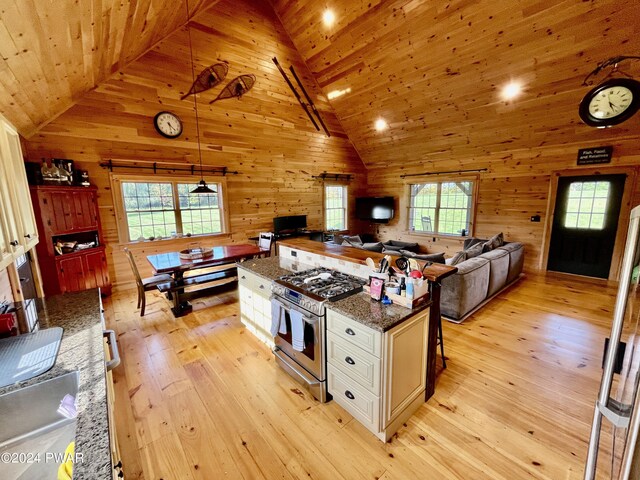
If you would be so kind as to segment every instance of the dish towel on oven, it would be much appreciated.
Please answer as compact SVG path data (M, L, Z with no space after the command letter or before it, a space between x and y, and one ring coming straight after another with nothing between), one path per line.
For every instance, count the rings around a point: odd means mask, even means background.
M271 335L274 337L278 334L276 333L286 334L287 330L286 321L284 321L284 310L281 303L274 299L271 302L271 317L272 321L270 331Z
M304 339L304 323L303 314L299 312L292 309L289 313L290 314L292 335L292 346L295 350L300 352L304 351L305 346Z

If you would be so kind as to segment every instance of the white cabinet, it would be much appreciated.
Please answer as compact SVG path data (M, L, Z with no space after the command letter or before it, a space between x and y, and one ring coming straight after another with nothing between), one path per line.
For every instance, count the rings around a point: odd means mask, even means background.
M0 117L0 220L3 236L9 245L14 258L33 248L38 242L38 235L20 143L19 135L9 124Z
M238 269L240 308L241 320L248 330L264 343L271 347L274 345L274 340L270 333L271 321L271 304L270 300L271 290L271 281L240 267Z
M327 310L327 358L328 391L333 395L333 399L385 443L398 429L424 402L426 383L426 362L429 310L425 309L386 332L379 332L331 310Z

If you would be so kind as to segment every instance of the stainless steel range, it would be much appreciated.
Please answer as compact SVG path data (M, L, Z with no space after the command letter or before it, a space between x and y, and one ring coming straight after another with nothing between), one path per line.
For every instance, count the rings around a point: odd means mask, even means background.
M325 402L329 400L326 387L326 345L325 302L338 300L362 291L366 281L360 278L325 268L317 268L299 272L281 277L272 284L272 332L275 337L275 346L273 350L277 361L287 372L307 388L318 401Z

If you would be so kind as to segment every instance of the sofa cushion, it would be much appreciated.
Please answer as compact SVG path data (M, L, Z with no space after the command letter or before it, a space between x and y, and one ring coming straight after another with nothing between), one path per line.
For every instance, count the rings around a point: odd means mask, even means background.
M466 259L466 253L464 250L458 252L452 257L449 259L447 259L445 263L448 265L455 266L465 261Z
M489 260L490 264L490 272L487 296L488 298L496 293L506 285L509 271L509 255L507 251L499 249L496 249L482 254L479 258L485 258Z
M500 233L495 235L488 240L483 244L483 252L488 252L493 250L498 247L502 246L504 243L503 233L502 232Z
M412 258L429 261L435 263L440 263L445 264L444 252L431 254L421 254L406 250L400 250L399 253L408 258Z
M524 245L519 242L509 242L498 248L498 249L507 251L509 254L509 273L507 279L507 283L510 283L516 279L522 273L524 260Z
M454 274L442 280L441 303L441 310L442 314L455 320L460 319L484 300L487 296L490 272L490 262L487 258L477 257L465 261L457 265L458 271Z
M406 242L394 240L390 240L382 244L389 250L406 250L414 252L419 252L419 247L418 243L412 242Z
M466 258L468 259L476 257L482 254L483 253L483 249L484 243L478 243L473 246L465 250L466 254Z

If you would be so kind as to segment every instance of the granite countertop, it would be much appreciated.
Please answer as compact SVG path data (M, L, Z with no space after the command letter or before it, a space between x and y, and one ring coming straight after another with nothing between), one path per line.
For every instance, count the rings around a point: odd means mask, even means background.
M101 319L99 291L94 289L88 291L58 295L36 300L39 328L60 327L64 329L60 349L54 367L43 374L26 381L0 388L0 394L56 377L75 370L79 370L78 416L75 453L82 454L82 461L74 464L73 478L86 480L111 479L111 458L110 454L103 339L103 327Z
M275 280L282 276L287 275L295 271L301 271L313 268L315 267L310 266L278 256L266 257L268 258L247 260L237 264L238 267L252 272L268 280Z
M418 306L411 309L396 305L385 305L378 301L374 300L366 292L362 292L335 302L327 302L325 305L327 309L341 314L366 326L381 332L385 332L407 319L429 307L432 301L425 302Z
M387 331L400 323L430 306L432 302L426 302L412 309L407 308L397 305L386 305L374 300L366 293L362 292L345 298L336 302L325 302L326 308L346 316L351 319L371 328L383 332ZM238 264L238 268L243 268L269 280L273 280L296 271L301 271L312 267L281 257L269 257L264 259L248 260Z

